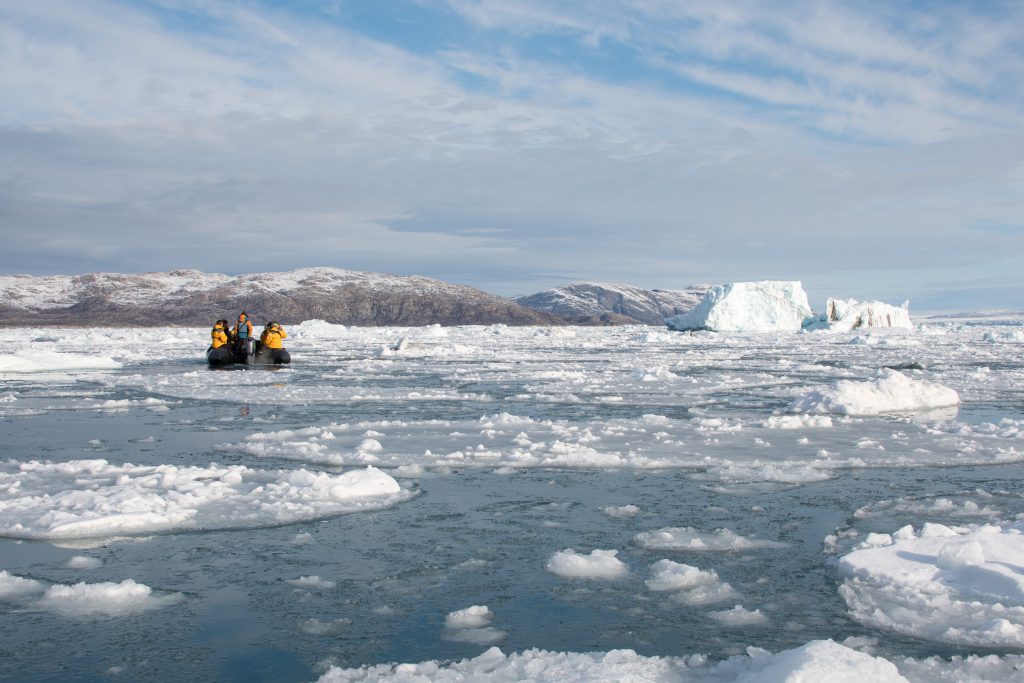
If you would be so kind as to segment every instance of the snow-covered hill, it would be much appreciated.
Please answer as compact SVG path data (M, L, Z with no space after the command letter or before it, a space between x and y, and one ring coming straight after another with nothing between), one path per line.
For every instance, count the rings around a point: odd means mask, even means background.
M639 323L662 325L667 317L684 313L695 307L709 289L709 285L693 285L683 290L649 290L625 284L575 282L537 293L516 298L519 304L536 310L549 312L571 322L596 324Z
M505 324L521 325L562 323L558 317L522 307L510 300L469 287L418 276L396 276L322 267L275 273L260 273L235 276L189 270L139 274L99 273L74 276L0 276L0 324L205 324L222 317L233 319L239 311L246 310L259 322L272 319L293 323L314 318L347 325Z

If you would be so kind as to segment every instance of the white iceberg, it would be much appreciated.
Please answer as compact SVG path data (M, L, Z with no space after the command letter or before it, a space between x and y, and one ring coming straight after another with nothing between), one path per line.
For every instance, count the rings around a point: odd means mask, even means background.
M861 302L853 299L836 299L831 297L827 300L825 313L819 316L809 318L802 323L805 329L826 329L834 331L848 331L865 328L884 328L915 329L909 314L909 302L898 307L878 301Z
M670 329L682 331L691 330L709 330L719 332L748 332L799 331L805 319L813 314L800 281L758 281L732 283L716 286L710 289L700 304L687 313L667 318L666 323Z
M925 411L957 406L960 402L959 396L955 390L933 382L914 379L896 370L884 369L878 372L873 379L865 381L841 380L833 387L814 390L797 398L790 403L788 410L793 413L829 413L856 416L871 416L889 413Z

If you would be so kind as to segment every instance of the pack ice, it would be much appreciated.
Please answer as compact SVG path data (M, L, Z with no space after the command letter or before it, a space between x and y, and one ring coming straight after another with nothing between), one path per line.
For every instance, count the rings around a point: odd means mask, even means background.
M680 331L695 330L708 330L718 332L752 332L799 331L804 321L812 312L806 294L799 281L758 281L731 283L712 287L698 305L687 313L666 319L667 326L671 329Z
M0 464L0 536L46 540L92 538L174 531L264 527L387 507L410 497L390 475L372 467L336 475L299 470L258 470L241 466L219 467L198 467L115 465L101 459L64 462L10 461Z

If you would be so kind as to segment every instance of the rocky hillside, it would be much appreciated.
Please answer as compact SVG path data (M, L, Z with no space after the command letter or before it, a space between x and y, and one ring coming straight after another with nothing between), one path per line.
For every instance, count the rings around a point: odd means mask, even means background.
M0 325L70 324L103 325L207 325L221 317L233 320L242 309L248 311L257 324L273 319L289 324L315 318L334 323L363 326L492 324L531 325L565 324L563 320L551 314L523 307L510 300L468 287L422 277L404 277L327 268L308 268L282 273L263 273L234 276L183 270L161 273L131 274L99 273L76 276L0 276Z
M575 282L527 296L518 297L515 301L528 308L551 313L573 324L613 325L618 324L638 324L663 325L665 318L687 312L699 303L708 289L709 285L692 285L684 290L647 290L629 285L585 282Z

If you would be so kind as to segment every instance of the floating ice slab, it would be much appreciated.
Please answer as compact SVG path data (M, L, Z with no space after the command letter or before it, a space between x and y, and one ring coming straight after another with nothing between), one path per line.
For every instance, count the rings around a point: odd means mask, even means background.
M671 317L666 320L668 327L675 330L710 330L718 332L750 332L799 331L803 322L812 312L801 283L796 281L760 281L733 283L712 287L698 306L685 314Z
M719 663L710 663L703 656L679 657L640 656L634 650L617 650L599 653L567 653L533 649L506 655L495 646L475 658L452 662L429 661L416 664L384 664L352 669L333 667L319 679L320 683L338 683L360 681L395 682L491 682L496 683L516 681L637 681L685 683L866 683L908 683L894 664L884 659L865 654L828 640L820 640L775 655L750 647L748 655L732 657Z
M628 566L617 558L618 550L607 550L595 549L588 555L580 554L571 548L554 553L546 564L547 570L557 575L568 578L605 579L615 579L624 576L628 573Z
M390 475L371 467L338 475L305 471L262 471L241 466L221 467L196 467L117 465L98 459L60 463L8 461L0 465L0 536L30 539L79 539L162 532L271 526L387 507L410 497Z
M446 617L442 636L445 640L480 645L491 645L504 639L508 635L505 631L489 626L495 616L488 607L483 605L475 605L451 612Z
M39 607L56 612L64 616L79 618L114 617L125 616L165 607L180 601L184 597L179 593L157 595L149 586L128 579L119 583L108 582L92 584L86 583L78 583L71 585L55 585L48 588L39 601Z
M814 390L794 400L789 406L789 411L796 413L831 413L858 416L870 416L891 413L935 410L958 405L960 401L957 391L936 383L912 378L896 370L883 369L877 373L874 379L863 381L840 380L834 387Z
M921 638L963 645L1021 649L1024 641L1024 524L955 526L927 523L917 530L907 525L892 534L868 534L858 548L840 558L835 566L845 581L839 590L854 619L869 626Z
M736 592L729 583L722 581L714 570L703 570L693 566L676 562L664 558L651 566L651 578L644 582L649 590L663 592L670 592L672 601L691 606L711 604L738 597Z
M103 356L58 352L44 349L19 349L10 354L0 355L0 373L33 373L55 371L89 369L116 369L121 368L122 364L108 357Z
M64 616L79 618L104 618L126 616L165 607L184 599L180 593L157 593L147 586L128 579L118 583L111 582L91 583L80 582L71 585L55 584L48 586L42 582L13 575L5 571L0 571L0 600L52 611Z
M692 527L668 527L656 531L642 532L635 537L635 542L642 547L650 549L693 551L733 551L784 547L785 544L773 541L745 537L725 528L717 529L712 532L703 532Z

